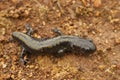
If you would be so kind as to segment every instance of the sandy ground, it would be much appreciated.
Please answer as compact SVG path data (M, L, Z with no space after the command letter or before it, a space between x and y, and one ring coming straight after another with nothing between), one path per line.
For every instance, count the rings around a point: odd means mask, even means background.
M0 80L120 80L120 0L0 0ZM21 65L21 62L19 62L19 57L21 53L21 45L16 42L12 42L9 40L13 37L11 37L11 33L15 31L19 31L25 33L26 31L25 27L23 26L27 23L29 23L35 32L34 37L41 38L50 37L54 37L55 35L52 31L52 29L56 27L61 30L61 31L67 35L74 35L81 36L81 37L93 39L94 43L96 44L97 48L96 52L88 56L84 56L80 55L77 56L73 54L75 53L70 53L66 55L61 58L56 58L51 55L47 55L43 56L39 55L31 55L30 62L25 66Z

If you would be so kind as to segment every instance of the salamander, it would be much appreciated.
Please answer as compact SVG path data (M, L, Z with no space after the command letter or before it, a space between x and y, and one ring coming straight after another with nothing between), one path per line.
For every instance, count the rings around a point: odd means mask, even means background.
M12 35L13 39L14 39L19 42L22 46L23 47L22 52L20 58L21 61L24 62L25 65L26 61L24 60L24 56L26 53L26 51L30 53L53 53L54 55L58 55L58 56L63 54L67 52L74 52L79 53L88 54L92 53L96 51L96 47L92 40L87 39L76 36L67 35L63 35L63 34L52 38L46 39L36 39L32 37L31 36L31 31L29 30L31 30L29 27L27 34L19 32L13 32Z

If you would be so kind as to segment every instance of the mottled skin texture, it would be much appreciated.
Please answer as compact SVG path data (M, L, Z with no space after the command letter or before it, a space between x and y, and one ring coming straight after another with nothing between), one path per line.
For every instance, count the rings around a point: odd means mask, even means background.
M73 52L78 53L89 54L95 52L96 48L95 43L94 45L93 41L87 39L81 38L77 36L74 36L62 35L52 38L43 40L35 39L30 36L30 32L28 31L29 34L25 34L20 32L13 32L12 35L15 40L16 40L22 45L23 49L21 56L21 60L24 62L26 61L23 59L25 54L26 54L26 51L30 53L53 53L53 54L58 56L67 52Z
M35 52L33 51L38 52L45 52L42 50L50 48L51 50L52 48L52 52L55 52L54 47L61 46L67 49L67 48L70 49L74 50L76 48L82 49L86 51L86 50L90 52L93 52L97 49L96 48L92 41L86 39L80 38L76 36L65 36L67 35L60 36L45 40L41 41L35 39L23 33L17 32L13 32L12 34L13 38L17 40L19 42L27 49L28 49L28 52Z

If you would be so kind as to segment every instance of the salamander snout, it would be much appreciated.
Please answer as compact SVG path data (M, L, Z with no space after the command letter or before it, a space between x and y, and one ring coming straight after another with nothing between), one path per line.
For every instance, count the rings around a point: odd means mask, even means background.
M80 50L82 50L80 51L84 54L90 54L95 52L96 50L96 46L92 40L84 39L76 39L78 40L74 41L74 46L75 46Z
M90 54L95 52L97 48L96 49L96 45L92 42L94 41L91 42L90 40L87 44L84 44L87 46L83 46L82 49L85 54Z

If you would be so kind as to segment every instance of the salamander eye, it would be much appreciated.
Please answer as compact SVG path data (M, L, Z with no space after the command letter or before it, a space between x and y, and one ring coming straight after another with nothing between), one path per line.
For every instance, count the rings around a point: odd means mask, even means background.
M91 39L87 39L91 42L93 42L93 40Z

